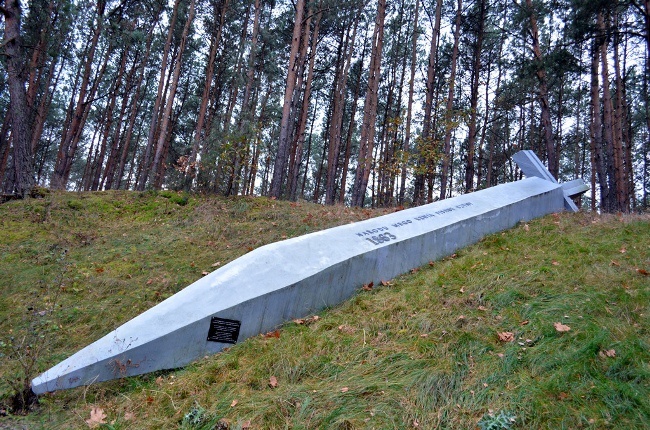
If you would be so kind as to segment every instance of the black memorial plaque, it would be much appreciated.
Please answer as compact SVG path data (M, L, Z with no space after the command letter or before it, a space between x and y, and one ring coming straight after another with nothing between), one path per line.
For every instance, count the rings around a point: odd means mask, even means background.
M241 321L227 319L215 317L212 317L207 338L208 341L232 344L236 344L239 336Z

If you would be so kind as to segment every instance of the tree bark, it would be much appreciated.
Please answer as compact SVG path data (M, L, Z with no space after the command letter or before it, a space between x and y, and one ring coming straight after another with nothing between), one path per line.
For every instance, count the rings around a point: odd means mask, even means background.
M162 185L165 170L163 156L166 152L165 147L169 145L172 137L167 135L170 133L170 125L172 109L178 86L182 64L183 56L192 22L194 18L195 6L195 0L190 0L188 16L184 26L180 41L180 45L177 53L173 76L162 119L160 134L157 144L151 171L154 176L154 188L159 190Z
M280 126L280 134L278 144L278 148L274 164L273 174L271 182L270 197L281 198L286 166L288 161L290 137L291 132L290 127L291 106L297 78L297 73L299 66L296 61L301 39L301 31L305 5L305 0L297 0L294 25L284 97L282 115Z
M426 165L433 160L424 154L430 153L433 148L433 139L431 126L434 96L436 92L435 86L438 43L440 35L441 22L442 0L436 0L435 16L430 48L427 71L426 90L423 125L422 134L419 142L421 146L418 162L418 168L415 176L413 201L415 205L422 205L425 201L425 185L426 173L430 167Z
M305 138L305 133L312 89L315 61L319 38L320 24L323 13L319 11L311 38L310 55L306 81L301 110L301 115L299 122L297 133L297 141L294 158L290 171L289 186L289 198L293 201L297 200L298 181L300 172L300 167L302 163L302 155Z
M471 192L474 188L474 180L475 170L474 161L477 132L479 81L481 68L481 57L484 34L484 23L486 16L486 0L479 0L478 26L475 43L473 46L473 51L474 60L472 70L472 79L470 93L470 115L465 178L465 192Z
M349 27L345 35L345 39L341 41L342 52L341 63L337 69L333 99L334 105L328 133L328 152L327 171L326 192L325 203L330 205L335 203L335 191L338 178L337 173L340 152L342 144L342 138L343 118L345 103L345 96L356 36L359 19L357 18L354 22L351 36Z
M199 168L197 159L204 137L204 133L209 133L209 130L204 130L207 109L210 98L210 93L214 71L215 61L217 49L221 42L222 33L225 21L225 17L229 2L229 0L222 0L220 3L219 14L220 18L219 23L219 28L212 34L206 67L204 84L194 136L192 149L185 172L187 184L189 188L189 182L197 175ZM218 10L215 6L215 16Z
M539 84L538 91L538 96L541 110L542 136L547 154L548 166L550 172L556 179L558 176L559 167L558 162L558 157L555 151L555 146L550 113L550 107L548 99L548 82L546 70L543 57L541 51L539 39L539 32L537 22L537 17L534 11L532 0L526 0L526 5L528 10L531 27L532 44L532 48L536 64L536 75Z
M364 105L364 116L362 124L360 141L359 146L358 163L352 197L352 205L362 207L364 203L367 186L373 159L373 152L375 129L375 125L377 113L377 100L380 75L380 71L384 32L384 23L386 12L386 0L378 0L378 4L377 15L371 45L372 47L368 83Z
M160 69L160 75L157 89L157 93L152 112L151 123L147 138L147 143L141 164L141 171L135 188L139 191L143 191L149 178L151 154L153 152L156 139L156 135L159 128L158 123L159 117L164 96L163 92L165 85L165 79L169 57L169 53L173 37L174 29L177 19L180 0L175 0L173 11L169 27L166 41L164 46L163 51Z
M107 63L108 57L96 75L93 84L89 89L92 71L92 66L98 43L103 27L104 14L106 5L105 0L97 0L97 6L96 23L84 62L82 79L76 103L69 126L64 129L50 186L55 189L65 189L68 181L73 160L90 107L90 102L94 96ZM105 51L108 55L110 49Z
M592 171L595 171L594 183L597 178L599 188L601 201L600 205L603 210L608 211L609 201L609 189L607 181L607 175L605 167L605 155L603 151L603 134L601 116L601 107L599 91L599 77L600 45L605 43L604 35L594 40L592 52L591 68L590 101L590 114L591 118L590 127L590 145L591 149ZM592 185L593 192L594 190L592 205L595 203L595 187ZM599 14L598 21L602 20L602 14Z
M137 81L135 85L136 90L131 101L128 123L126 127L126 132L121 150L119 164L115 178L113 187L106 187L118 189L122 187L122 182L125 168L130 147L138 111L140 98L143 90L142 83L144 80L146 66L149 61L155 27L159 20L162 12L162 7L154 13L154 18L150 25L146 43L145 53L138 66L138 74Z
M618 205L618 186L617 179L619 176L617 169L619 162L617 158L619 154L616 150L616 146L614 130L614 117L612 100L610 88L607 43L605 42L600 45L600 59L602 66L601 72L602 78L603 96L602 100L603 106L603 136L607 157L606 167L607 171L609 192L607 204L603 207L606 212L615 212L621 209ZM607 30L607 26L603 16L599 13L598 28L600 33L606 36Z
M408 94L407 111L404 140L402 150L402 161L399 193L397 201L399 205L404 205L408 164L410 155L411 126L413 110L414 92L415 75L417 64L417 45L419 33L418 29L419 7L420 1L416 0L414 13L410 64L409 87Z
M30 142L30 127L27 123L28 111L23 64L24 59L21 44L21 12L19 0L5 0L5 4L1 11L4 16L5 21L4 42L7 70L10 99L11 121L11 131L13 147L13 157L14 179L10 191L23 198L29 194L34 185L33 158Z
M452 52L450 78L449 79L449 90L446 107L445 118L445 135L442 159L441 180L440 199L445 199L447 196L447 188L449 176L449 171L451 160L451 140L453 128L452 119L453 121L453 106L455 87L456 72L459 47L462 6L462 0L458 0L457 5L456 18L454 36L454 43Z

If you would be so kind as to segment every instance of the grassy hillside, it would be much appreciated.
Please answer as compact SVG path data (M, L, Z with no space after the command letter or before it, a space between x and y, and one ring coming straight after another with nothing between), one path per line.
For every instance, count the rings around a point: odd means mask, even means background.
M0 416L0 428L183 428L187 429L338 428L641 428L650 426L650 276L650 216L553 215L489 237L443 261L435 262L368 291L364 290L347 303L234 346L226 352L200 360L184 369L130 378L42 396L37 407L26 416L12 414L12 395L30 378L221 265L261 245L327 227L383 214L375 211L282 202L261 198L202 198L173 193L106 192L102 193L49 193L42 199L0 204Z

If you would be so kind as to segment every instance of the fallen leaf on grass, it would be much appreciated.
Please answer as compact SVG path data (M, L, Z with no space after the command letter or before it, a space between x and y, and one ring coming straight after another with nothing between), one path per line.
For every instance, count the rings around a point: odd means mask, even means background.
M241 427L243 430L247 429L251 429L252 427L251 421L249 420L245 422L244 422Z
M338 328L339 331L346 334L350 334L354 333L355 329L353 327L346 325L342 325L338 326Z
M106 424L106 415L102 409L98 407L93 407L91 410L89 419L85 421L90 428L94 428L102 424Z
M269 332L265 334L265 337L268 338L280 338L280 331L278 330L274 330L276 331Z
M340 389L341 393L345 393L349 391L349 388L348 387L344 387Z
M604 358L607 357L611 358L615 358L616 356L616 352L614 349L611 349L607 350L601 350L598 355Z
M571 328L570 327L559 322L555 322L554 325L556 331L561 333L570 331Z
M277 388L278 384L277 378L275 376L271 376L269 380L269 386L272 388Z
M374 282L370 282L369 284L364 284L362 288L363 290L367 291L371 291L373 288Z
M525 320L520 323L521 326L525 326L525 325L529 324L529 320Z
M239 401L235 399L235 400L232 401L230 405L231 408L236 406L238 402Z
M295 319L292 321L296 324L301 325L308 325L319 320L320 318L319 316L315 315L313 316L308 318L300 319Z
M211 265L213 267L217 267L221 265L221 262L216 262Z
M610 264L613 266L620 267L620 263L617 262L613 260L611 260Z
M133 420L135 418L135 414L131 412L126 412L124 416L124 420L127 421Z
M500 332L502 333L498 333L498 339L503 342L513 342L514 340L514 333L510 332Z
M640 274L645 276L649 276L650 274L650 272L647 271L643 269L636 269L636 271Z
M392 286L393 284L388 281L381 280L381 285L385 287L388 286Z

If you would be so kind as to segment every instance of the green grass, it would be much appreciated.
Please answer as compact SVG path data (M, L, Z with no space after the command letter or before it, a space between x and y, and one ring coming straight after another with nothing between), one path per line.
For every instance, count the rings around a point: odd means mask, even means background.
M364 292L304 325L287 323L278 336L259 336L181 369L110 382L42 396L38 408L26 416L0 418L11 425L33 428L86 428L92 407L100 407L107 416L105 428L209 428L342 428L508 428L647 428L650 424L650 308L650 216L602 216L587 214L564 214L545 217L486 238L448 258L392 280L391 285ZM8 404L12 389L8 382L22 378L16 352L25 354L25 343L30 343L40 372L192 282L208 271L264 244L338 224L359 220L385 212L282 202L261 198L224 199L175 193L51 193L43 199L0 205L0 291L0 353L0 402ZM498 332L513 332L514 342L499 342ZM554 328L557 321L571 328L563 334ZM22 349L10 348L25 337Z

